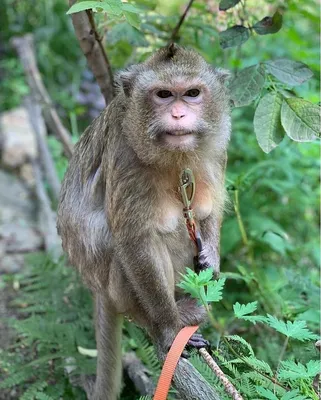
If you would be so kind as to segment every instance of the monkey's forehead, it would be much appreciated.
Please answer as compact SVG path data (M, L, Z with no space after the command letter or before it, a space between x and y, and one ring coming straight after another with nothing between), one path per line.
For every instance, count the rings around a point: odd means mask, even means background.
M200 70L192 68L186 69L179 66L171 66L171 68L160 68L152 70L146 70L141 72L137 78L135 86L143 90L149 90L155 87L159 87L163 86L170 87L175 87L177 90L182 89L188 86L209 86L216 85L218 81L215 72L209 68L204 68Z

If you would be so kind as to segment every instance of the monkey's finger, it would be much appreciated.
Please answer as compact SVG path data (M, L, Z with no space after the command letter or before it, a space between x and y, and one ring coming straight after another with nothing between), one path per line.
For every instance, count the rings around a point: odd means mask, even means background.
M182 355L181 353L181 357L185 358L186 359L190 358L190 355L188 351L187 350L183 350Z
M202 348L206 347L204 348L210 349L210 344L207 340L203 338L201 334L193 334L187 343L188 346L191 346L198 349Z

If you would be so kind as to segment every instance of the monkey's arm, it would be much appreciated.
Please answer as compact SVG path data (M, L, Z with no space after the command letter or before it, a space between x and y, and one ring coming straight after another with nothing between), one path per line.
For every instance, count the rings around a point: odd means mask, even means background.
M219 217L213 213L200 223L203 249L198 259L198 266L200 269L205 268L213 268L215 277L219 276L220 268L220 237L221 217Z

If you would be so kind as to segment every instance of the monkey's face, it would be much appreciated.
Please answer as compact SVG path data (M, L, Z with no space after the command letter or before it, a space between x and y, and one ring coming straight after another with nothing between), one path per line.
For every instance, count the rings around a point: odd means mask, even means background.
M228 97L224 84L228 71L212 68L196 51L184 49L176 45L161 49L143 63L130 67L119 74L119 84L123 91L126 103L126 112L123 124L124 132L130 145L140 157L149 163L162 161L166 158L168 162L179 153L201 152L216 148L226 148L230 132L230 123Z
M174 150L181 150L183 151L192 150L197 146L200 139L206 132L207 125L204 120L204 102L209 96L209 92L205 85L196 80L187 83L186 80L175 81L175 84L165 83L156 85L150 89L148 97L152 111L152 118L148 127L148 134L152 140L156 141L158 145Z

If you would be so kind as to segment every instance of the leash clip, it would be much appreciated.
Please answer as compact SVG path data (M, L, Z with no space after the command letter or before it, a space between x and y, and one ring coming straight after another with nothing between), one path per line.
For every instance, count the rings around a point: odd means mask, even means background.
M180 181L179 192L180 192L182 197L182 201L184 205L184 215L186 219L192 220L194 216L193 215L193 211L191 207L191 205L193 201L195 193L195 179L193 173L191 169L187 168L188 169L184 169L181 175Z

